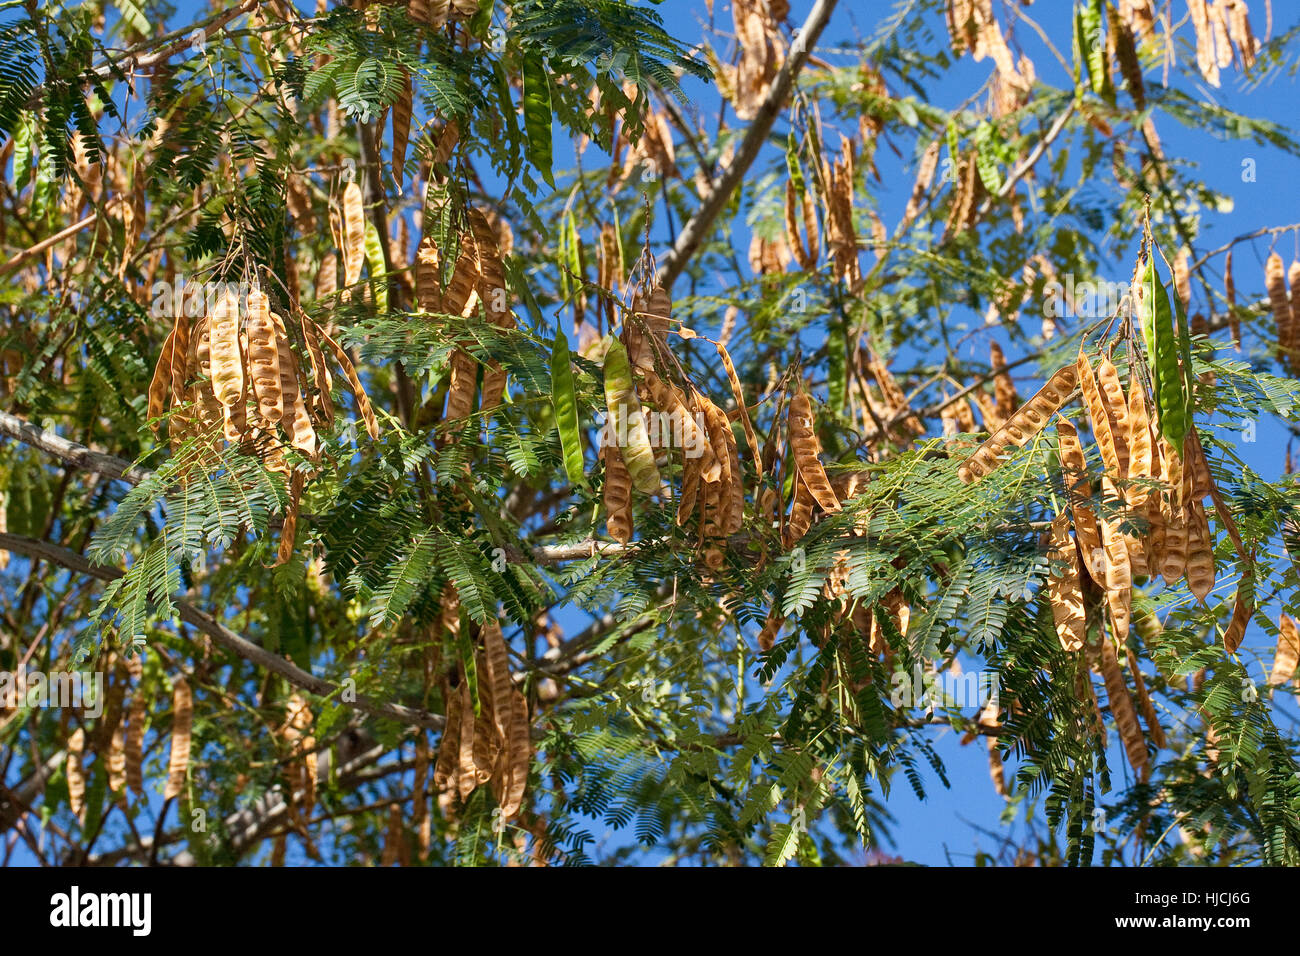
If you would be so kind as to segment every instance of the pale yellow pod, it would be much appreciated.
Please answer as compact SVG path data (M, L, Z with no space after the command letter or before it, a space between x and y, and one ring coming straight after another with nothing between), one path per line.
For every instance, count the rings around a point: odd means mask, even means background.
M797 387L791 396L787 419L787 427L793 460L806 489L815 501L825 512L832 513L840 511L841 507L819 458L820 445L815 432L811 404L807 395Z
M184 676L177 676L173 686L173 719L167 781L164 792L164 798L169 801L184 792L189 765L191 748L193 705L191 690Z
M1085 503L1092 495L1092 488L1087 476L1085 457L1075 427L1063 418L1057 422L1058 450L1067 492L1070 501L1075 532L1085 565L1093 579L1099 583L1104 583L1104 558L1102 554L1102 542L1096 515L1091 506Z
M1085 403L1105 468L1116 475L1121 475L1119 458L1108 412L1095 375L1086 354L1081 349L1076 365L1079 381Z
M1075 652L1082 649L1086 635L1086 618L1082 595L1077 548L1069 532L1069 516L1061 513L1052 521L1049 586L1049 595L1056 629L1062 648L1068 652Z
M1300 634L1293 619L1282 612L1279 621L1279 639L1268 681L1270 686L1280 686L1292 679L1300 662Z
M1160 568L1160 572L1167 585L1172 586L1184 575L1187 566L1189 538L1186 514L1182 508L1168 510L1164 514L1164 555Z
M1266 260L1265 269L1266 286L1272 313L1275 320L1278 354L1286 361L1292 361L1290 350L1294 345L1294 333L1284 265L1280 255L1273 251Z
M479 722L474 713L473 698L468 680L463 674L459 686L461 719L460 724L460 736L457 754L457 791L462 803L465 803L479 782L479 769L474 759L474 743L476 726Z
M312 460L318 460L320 450L317 435L298 383L298 370L296 361L278 316L273 316L277 329L278 352L280 357L279 370L282 401L287 413L280 419L280 424L289 436L291 445Z
M69 737L67 745L67 754L65 766L65 774L68 790L70 807L74 815L81 819L84 815L86 782L83 764L85 745L85 732L79 726Z
M344 285L349 287L357 283L360 279L365 259L365 222L363 197L359 184L354 180L346 184L342 197L343 220L343 249Z
M114 728L111 736L106 760L109 790L120 795L126 788L126 779L125 731L120 719Z
M243 361L240 339L240 315L238 298L228 285L223 285L215 300L208 326L208 334L213 392L222 405L229 409L243 404L245 387Z
M247 335L248 375L259 414L264 421L272 425L280 421L284 414L285 406L281 382L281 359L278 346L276 324L272 319L266 295L257 289L248 294L249 313L247 323Z

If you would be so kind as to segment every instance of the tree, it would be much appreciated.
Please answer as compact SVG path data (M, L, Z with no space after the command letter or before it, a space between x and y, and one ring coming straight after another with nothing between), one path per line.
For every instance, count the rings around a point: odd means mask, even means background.
M1164 4L1078 0L1071 16L988 0L895 3L863 37L835 0L817 0L799 21L781 0L699 5L704 31L627 0L444 0L298 7L247 0L190 20L163 2L10 7L0 30L0 135L3 139L3 449L0 812L7 859L75 862L844 863L889 844L895 785L989 787L946 774L941 751L955 732L986 747L994 785L1029 828L989 857L1046 863L1300 863L1293 482L1244 461L1233 437L1245 419L1297 429L1300 263L1286 270L1272 244L1299 223L1269 223L1216 249L1201 239L1226 199L1160 144L1166 122L1296 156L1291 131L1201 96L1196 84L1256 84L1294 68L1295 34L1233 0ZM1232 269L1232 255L1268 246L1265 269Z

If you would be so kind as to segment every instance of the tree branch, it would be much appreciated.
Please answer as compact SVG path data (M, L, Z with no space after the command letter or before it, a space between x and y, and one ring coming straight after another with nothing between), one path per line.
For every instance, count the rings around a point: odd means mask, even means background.
M339 686L314 676L230 630L205 612L179 597L173 597L180 619L211 637L214 642L235 654L282 677L294 686L321 697L331 697L339 692ZM46 560L79 573L107 581L116 580L124 574L119 570L92 564L80 554L51 543L7 533L0 533L0 548L31 559ZM356 693L351 701L339 694L338 700L347 706L370 715L395 720L406 725L415 725L439 730L445 725L445 717L420 709L376 700Z

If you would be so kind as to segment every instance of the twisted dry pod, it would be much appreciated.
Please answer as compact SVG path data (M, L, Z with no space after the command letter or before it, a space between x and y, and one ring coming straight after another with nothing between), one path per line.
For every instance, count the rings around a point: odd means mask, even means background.
M272 322L275 327L279 368L281 400L286 413L280 420L280 424L290 436L291 445L312 460L319 459L319 448L316 433L299 384L299 379L297 363L289 344L283 320L272 312ZM304 330L313 324L308 318L304 323Z
M80 818L84 816L86 781L83 764L85 745L85 731L79 727L68 738L65 772L71 811Z
M1019 409L964 462L958 468L958 474L962 481L969 484L988 474L1001 465L1008 450L1012 447L1022 447L1035 436L1072 393L1077 383L1075 367L1067 366L1054 373L1044 386Z
M1253 612L1252 603L1239 585L1230 619L1224 633L1224 642L1225 650L1230 654L1236 652L1243 638Z
M796 471L794 478L793 498L790 512L784 528L783 546L787 551L794 546L807 532L811 526L813 510L816 500L803 482L801 474Z
M1157 749L1164 748L1167 744L1154 704L1147 689L1137 656L1126 643L1125 648L1129 669L1133 676L1139 710L1147 726L1149 737Z
M1079 574L1078 552L1070 532L1068 515L1060 514L1053 520L1051 532L1051 573L1049 577L1049 594L1055 626L1062 647L1069 653L1082 649L1086 635L1086 618Z
M834 513L840 511L840 505L819 458L821 447L816 436L810 400L802 390L796 389L791 396L787 419L788 438L793 460L799 476L808 493L825 512Z
M673 422L678 423L684 457L696 467L705 482L719 481L722 471L722 465L704 431L700 428L679 389L662 379L651 370L644 373L644 380L652 400L659 410L669 415Z
M1004 353L998 342L994 341L990 343L990 363L994 374L994 387L995 405L998 416L1005 422L1009 420L1020 404L1019 399L1012 377L1008 371Z

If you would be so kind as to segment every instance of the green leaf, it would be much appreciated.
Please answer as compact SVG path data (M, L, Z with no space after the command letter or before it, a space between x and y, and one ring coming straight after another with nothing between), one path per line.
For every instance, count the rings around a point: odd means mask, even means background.
M555 187L552 170L552 113L550 83L544 59L541 54L529 51L523 58L523 109L528 159L538 170L548 185Z
M576 485L585 483L584 466L576 398L568 341L562 330L557 327L552 353L551 377L552 383L552 402L554 407L566 472L570 481Z

